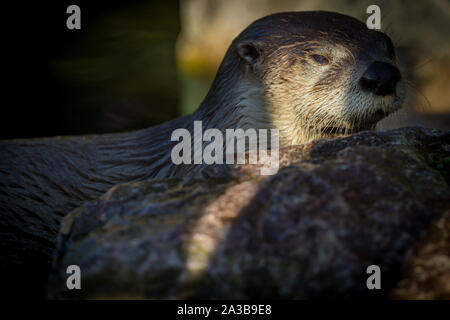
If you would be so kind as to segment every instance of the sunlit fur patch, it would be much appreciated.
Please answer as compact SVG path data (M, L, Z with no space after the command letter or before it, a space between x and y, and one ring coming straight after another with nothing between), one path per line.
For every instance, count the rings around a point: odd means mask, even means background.
M314 139L343 136L364 130L373 130L377 122L400 108L405 96L404 79L398 83L395 94L387 96L375 95L362 89L359 83L361 77L373 61L383 61L397 66L395 53L386 41L386 36L382 33L367 29L365 24L351 17L329 12L292 12L272 15L254 22L235 39L227 52L209 92L199 109L193 115L193 119L202 119L206 129L212 127L224 130L228 128L279 129L279 147L304 143ZM243 43L249 46L255 45L255 51L261 56L248 59L239 56L239 45ZM323 55L330 62L326 64L319 64L309 57L315 54Z
M297 63L292 63L292 59L287 58L278 60L275 69L269 71L264 82L267 108L271 110L271 119L273 126L280 129L280 145L291 145L303 143L315 139L344 136L364 130L370 130L374 129L378 121L398 110L403 103L405 92L403 81L398 84L396 94L387 96L378 96L360 89L359 80L366 66L360 64L350 51L340 48L329 66L313 66L307 60L307 55L297 53L295 57Z

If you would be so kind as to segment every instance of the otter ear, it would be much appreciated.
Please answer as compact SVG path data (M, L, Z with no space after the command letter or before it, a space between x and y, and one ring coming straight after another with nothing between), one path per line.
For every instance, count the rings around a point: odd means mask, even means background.
M260 61L261 57L261 51L260 46L259 44L255 42L246 41L242 41L237 44L237 51L240 57L249 64L252 65Z

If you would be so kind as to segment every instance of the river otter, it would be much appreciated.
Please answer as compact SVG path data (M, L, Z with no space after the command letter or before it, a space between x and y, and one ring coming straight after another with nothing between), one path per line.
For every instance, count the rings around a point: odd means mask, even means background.
M230 45L209 92L195 113L148 129L128 133L56 138L5 141L0 143L0 194L2 251L10 253L1 264L11 270L24 270L22 254L34 263L35 272L40 260L45 271L61 218L75 207L86 201L97 197L116 184L144 179L182 175L186 171L180 166L175 166L170 159L171 149L175 143L170 141L173 129L184 128L193 130L193 120L202 120L204 128L232 129L239 128L276 128L280 130L280 146L299 144L313 139L343 135L374 128L377 121L400 108L404 95L404 86L401 74L397 67L394 47L390 38L383 33L367 29L366 25L351 17L337 13L318 11L281 13L271 15L258 20L245 29Z

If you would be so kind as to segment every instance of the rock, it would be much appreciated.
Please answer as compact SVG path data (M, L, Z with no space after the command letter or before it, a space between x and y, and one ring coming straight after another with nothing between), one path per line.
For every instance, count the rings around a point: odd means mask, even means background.
M421 242L405 265L405 275L393 291L391 297L395 299L431 299L450 300L450 211L446 211L446 213L436 222L428 233L426 239Z
M275 176L260 176L258 166L209 166L193 177L151 180L115 186L98 200L87 202L65 217L60 232L48 292L50 298L225 298L230 299L253 298L301 298L312 299L329 298L448 297L449 264L440 266L442 286L438 295L402 295L401 290L417 280L413 271L407 272L409 264L415 265L414 249L418 248L420 257L420 243L434 236L427 233L450 208L450 132L414 127L382 132L363 132L344 138L320 140L280 150L281 169ZM69 291L66 287L67 265L80 265L82 289ZM381 290L368 290L366 268L377 264L381 269ZM449 260L448 224L442 226L439 250L442 262Z

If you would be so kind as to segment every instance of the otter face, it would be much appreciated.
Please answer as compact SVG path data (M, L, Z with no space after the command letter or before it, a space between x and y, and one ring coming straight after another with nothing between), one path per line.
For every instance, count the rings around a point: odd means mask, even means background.
M272 126L280 130L280 144L287 145L303 143L313 139L346 135L363 130L374 129L377 122L400 108L405 97L405 87L401 72L397 66L394 47L389 37L383 33L367 29L366 25L351 17L331 12L298 12L276 14L257 21L248 27L236 40L237 51L244 64L243 77L257 79L263 96L264 105Z

